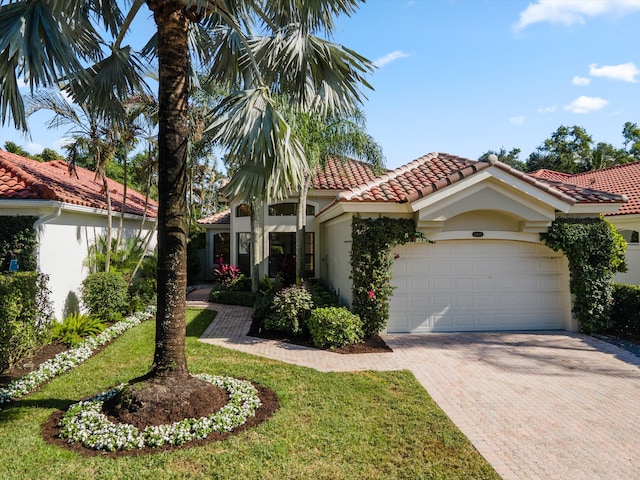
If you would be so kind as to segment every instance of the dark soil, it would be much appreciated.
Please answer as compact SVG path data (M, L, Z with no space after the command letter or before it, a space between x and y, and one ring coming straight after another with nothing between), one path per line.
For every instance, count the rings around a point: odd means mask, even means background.
M0 386L6 386L12 381L17 379L38 368L40 364L52 358L56 355L68 349L68 347L61 343L57 342L54 342L43 346L31 355L20 360L14 365L8 369L3 371L0 376Z
M260 321L254 319L247 335L254 337L280 341L297 345L305 346L311 348L317 348L313 343L309 336L292 336L282 332L268 331L263 330ZM331 349L325 349L337 353L346 354L381 353L392 352L392 350L379 335L373 335L359 343L345 346L346 347Z
M184 378L169 377L144 379L140 381L134 380L127 385L119 395L104 403L103 411L113 422L130 424L141 430L149 426L163 425L178 422L186 418L199 418L211 415L224 406L228 401L228 395L226 391L207 382L194 377L189 376Z

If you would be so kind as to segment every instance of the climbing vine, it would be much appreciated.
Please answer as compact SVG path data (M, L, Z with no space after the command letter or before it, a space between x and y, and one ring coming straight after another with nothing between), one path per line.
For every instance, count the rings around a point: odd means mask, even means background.
M391 256L391 249L395 246L426 239L424 235L416 231L416 226L414 221L410 219L395 219L384 217L373 219L367 219L355 216L352 222L352 247L351 252L353 307L355 313L359 315L362 321L365 335L370 336L379 332L385 327L389 317L389 300L393 292L393 288L390 283L393 260Z
M11 259L17 259L21 271L32 271L36 270L36 233L33 227L38 218L34 216L0 216L0 272L4 272L8 271Z
M542 234L542 239L548 247L556 251L562 251L569 261L570 277L570 290L574 297L572 312L579 323L582 330L590 334L606 327L609 322L613 287L612 279L616 272L625 271L624 255L627 245L622 237L609 222L601 218L561 218L554 221L546 234Z

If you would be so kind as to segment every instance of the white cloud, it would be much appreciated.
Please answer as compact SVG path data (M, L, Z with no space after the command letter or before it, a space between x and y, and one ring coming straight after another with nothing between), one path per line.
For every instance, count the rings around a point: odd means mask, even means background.
M37 143L29 143L25 148L28 152L32 154L36 154L41 153L43 149L42 145L41 145Z
M556 111L557 110L557 106L553 105L555 106L542 107L538 108L537 111L539 113L552 113Z
M610 103L606 100L598 97L594 97L580 96L568 105L564 107L564 109L576 114L586 114L590 112L600 110Z
M73 143L73 139L66 137L61 137L53 143L53 149L60 153L61 153L64 147L69 144Z
M591 81L591 79L586 77L574 76L572 80L573 85L584 86L589 85Z
M584 24L588 17L595 17L603 15L623 15L640 11L640 0L538 0L534 3L529 4L525 10L521 12L519 20L515 26L517 30L523 29L532 24L543 22L557 23L565 25Z
M516 117L511 117L509 120L510 123L516 125L520 125L524 123L525 121L525 117L523 116L514 116Z
M590 75L598 77L603 77L615 80L619 80L631 83L636 83L636 78L640 73L640 71L632 61L624 64L609 66L598 67L597 64L592 64L589 71Z
M375 60L373 63L376 67L380 68L398 59L403 58L409 57L412 55L407 53L400 50L397 50Z

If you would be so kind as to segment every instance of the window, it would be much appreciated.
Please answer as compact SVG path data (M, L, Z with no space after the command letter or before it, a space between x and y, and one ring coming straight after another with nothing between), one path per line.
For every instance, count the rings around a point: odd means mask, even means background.
M623 236L623 237L626 242L632 244L638 244L639 242L639 232L634 230L622 230L618 232Z
M230 237L229 233L218 233L213 236L214 254L214 263L217 264L223 263L228 265L230 262Z
M241 233L237 233L237 243L238 249L237 260L237 264L241 272L247 276L251 276L251 233L247 232L243 232Z
M274 277L281 273L286 281L295 281L295 233L286 232L288 233L273 232L269 234L269 276ZM312 232L305 232L305 267L304 277L315 277L315 234Z
M270 205L268 209L268 216L296 216L297 203L280 203L278 204ZM315 216L315 206L311 205L306 205L306 216Z
M241 204L236 207L236 217L249 217L251 214L251 207L247 204Z

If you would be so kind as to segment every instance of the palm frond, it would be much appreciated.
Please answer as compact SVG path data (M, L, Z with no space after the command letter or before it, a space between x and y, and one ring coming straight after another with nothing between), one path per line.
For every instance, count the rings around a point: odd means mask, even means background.
M300 188L308 170L308 166L300 143L283 117L275 107L274 103L265 88L238 91L227 98L213 113L216 117L209 128L215 132L215 139L229 150L229 155L243 160L248 175L264 174L264 179L236 179L227 190L231 196L249 196L264 199L268 201L284 197ZM238 187L243 184L247 190Z

